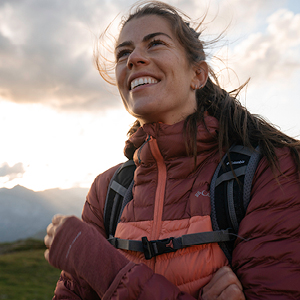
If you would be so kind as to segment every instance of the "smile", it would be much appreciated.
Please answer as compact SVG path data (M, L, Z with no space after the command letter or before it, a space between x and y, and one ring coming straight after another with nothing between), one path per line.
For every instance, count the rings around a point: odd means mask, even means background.
M131 83L131 90L132 90L137 87L142 85L156 83L159 81L157 80L152 77L141 77L139 78L134 79Z

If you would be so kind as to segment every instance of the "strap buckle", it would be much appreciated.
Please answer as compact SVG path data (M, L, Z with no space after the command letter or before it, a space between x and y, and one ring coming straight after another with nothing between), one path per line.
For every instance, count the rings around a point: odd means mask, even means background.
M145 258L148 260L155 256L166 253L174 252L178 249L173 249L173 237L160 240L156 240L150 241L146 237L142 237L142 243L144 251Z
M118 248L118 238L117 238L113 236L111 234L107 240L110 244L116 248Z

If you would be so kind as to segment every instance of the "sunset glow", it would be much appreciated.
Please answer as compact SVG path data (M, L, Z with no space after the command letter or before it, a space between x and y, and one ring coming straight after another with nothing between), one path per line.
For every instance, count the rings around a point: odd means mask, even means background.
M122 155L127 132L134 120L124 109L116 88L108 86L100 77L93 64L94 37L108 25L118 13L127 11L134 1L102 1L75 1L72 9L62 1L42 0L43 6L39 0L19 1L2 0L0 4L0 124L2 141L0 149L0 187L11 188L18 184L36 191L52 188L89 187L96 176L110 167L127 159ZM189 0L184 1L171 0L167 2L178 7L193 18L201 17L209 7L207 30L203 35L203 40L208 40L227 27L225 36L218 47L211 52L221 57L223 62L208 56L209 61L216 70L224 69L224 64L230 67L234 72L223 71L224 78L220 77L226 88L234 88L251 77L248 87L241 95L241 101L253 113L261 114L286 133L292 136L300 135L300 83L300 1L224 0L200 1Z

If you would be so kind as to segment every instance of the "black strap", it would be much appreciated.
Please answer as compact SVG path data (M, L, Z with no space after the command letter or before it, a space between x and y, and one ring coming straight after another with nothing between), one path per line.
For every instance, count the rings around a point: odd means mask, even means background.
M250 201L252 182L256 169L261 157L258 145L255 150L241 145L233 145L224 156L216 169L210 185L211 211L211 217L213 230L217 231L227 228L232 228L234 233L238 233L239 224L245 215L248 205ZM219 244L230 263L231 263L234 240L226 242L220 242Z
M131 190L132 190L133 182L134 171L136 167L133 160L128 160L119 167L114 174L109 184L106 196L104 211L104 224L107 236L114 235L116 228L117 224L119 221L122 212L124 208L124 199L129 203L128 198L132 199L132 195Z
M229 241L234 239L234 235L232 233L230 229L217 231L205 232L191 234L187 234L177 238L173 237L161 240L157 240L149 241L147 237L143 237L141 241L137 240L133 240L121 239L114 237L110 237L108 240L113 246L119 249L142 252L144 253L146 259L150 259L155 256L160 255L165 253L174 252L178 250L189 246L206 244L210 243L223 242Z

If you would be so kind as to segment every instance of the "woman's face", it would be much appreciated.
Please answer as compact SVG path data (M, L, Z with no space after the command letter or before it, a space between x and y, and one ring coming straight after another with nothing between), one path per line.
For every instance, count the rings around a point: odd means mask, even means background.
M123 28L118 39L115 53L116 57L116 73L117 85L127 111L140 120L141 124L156 122L162 122L168 124L172 124L181 121L196 110L196 105L195 92L192 88L196 85L200 85L196 72L196 68L188 62L184 48L180 45L171 29L169 24L164 18L154 15L148 15L129 21Z

